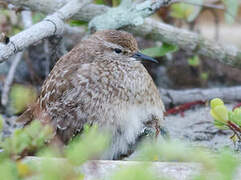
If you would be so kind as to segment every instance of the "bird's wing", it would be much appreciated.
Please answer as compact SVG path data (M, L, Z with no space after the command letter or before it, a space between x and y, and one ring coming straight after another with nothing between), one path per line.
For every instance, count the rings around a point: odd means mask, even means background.
M82 131L84 124L88 123L90 125L96 120L97 112L103 104L103 103L99 101L105 101L105 94L104 96L106 90L102 83L100 82L103 77L102 72L100 72L100 68L94 63L89 64L71 65L60 70L56 71L49 76L43 87L40 98L40 105L46 109L52 120L53 125L56 127L57 132L60 136L63 141L67 142L72 136L81 131Z

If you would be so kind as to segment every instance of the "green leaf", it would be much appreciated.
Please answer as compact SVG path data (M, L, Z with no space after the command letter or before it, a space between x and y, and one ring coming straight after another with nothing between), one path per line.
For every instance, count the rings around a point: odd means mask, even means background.
M74 170L76 170L68 161L59 159L49 158L42 158L38 165L37 169L39 173L38 174L38 178L35 177L34 179L41 180L57 180L78 179L76 178L77 174L77 171Z
M214 119L214 124L217 128L222 129L228 129L228 128L225 123L215 120Z
M233 122L239 126L241 126L241 108L237 108L232 112L230 112L229 116L229 120Z
M87 26L88 24L88 22L79 20L70 20L69 23L69 25L74 26L84 26L82 25Z
M11 180L15 180L19 179L18 177L18 173L16 165L17 164L9 159L7 160L6 160L0 163L0 175L2 179Z
M11 136L5 139L1 144L1 146L4 150L6 152L11 156L20 154L25 150L29 150L26 152L31 152L35 151L35 150L43 147L45 142L51 138L53 133L50 129L51 129L48 125L42 126L42 124L38 121L34 121L29 125L22 129L19 129L15 130L14 134Z
M178 47L176 45L166 44L168 43L163 43L163 45L161 46L157 46L150 48L145 49L141 51L143 54L153 57L160 57L166 55L168 53L172 53L178 50Z
M223 0L224 3L227 9L225 13L225 19L227 23L231 23L230 24L235 22L235 19L238 13L239 5L238 0Z
M0 134L3 128L4 119L3 118L1 114L0 117Z
M80 165L86 161L87 160L97 156L102 153L103 153L109 144L110 137L109 134L99 130L96 125L92 125L94 126L92 127L87 130L89 132L84 132L84 133L77 137L71 142L66 150L66 155L68 159L71 162L76 165Z
M224 180L229 180L234 179L235 175L237 172L238 165L240 164L240 160L236 157L229 151L227 150L223 150L220 154L217 159L217 172L219 172L220 173L222 178L219 179Z
M206 72L202 72L200 76L201 79L206 81L207 79L208 81L209 74Z
M26 164L20 161L18 162L17 163L17 167L18 173L21 178L24 178L31 175L31 171L29 166Z
M219 98L216 98L212 99L210 103L211 109L213 109L217 106L222 105L224 105L224 102Z
M200 65L200 60L198 56L196 55L197 56L193 56L193 57L188 59L188 64L191 66L196 67Z
M119 0L112 0L112 6L115 7L119 5L121 1Z
M103 0L95 0L95 3L98 4L105 4L105 1Z
M188 22L192 22L193 21L197 18L199 14L202 9L203 0L190 0L191 3L194 3L198 5L194 6L196 5L191 5L187 3L183 3L173 4L171 7L171 16L175 18L187 20Z
M22 112L30 105L35 102L35 101L37 97L37 90L34 88L30 86L27 86L16 84L14 85L13 85L10 92L11 102L11 108L13 109L13 113L17 113L15 114Z
M32 17L32 19L34 24L42 20L47 16L41 13L34 13Z
M158 178L149 170L148 169L148 165L144 164L140 164L142 165L138 165L129 167L124 167L122 168L113 175L110 179L117 180L157 180ZM165 179L161 178L159 179L163 179L163 180Z
M217 121L222 122L220 123L225 123L225 125L228 120L228 111L226 107L227 106L221 105L218 106L214 107L216 108L211 109L210 113L213 118Z

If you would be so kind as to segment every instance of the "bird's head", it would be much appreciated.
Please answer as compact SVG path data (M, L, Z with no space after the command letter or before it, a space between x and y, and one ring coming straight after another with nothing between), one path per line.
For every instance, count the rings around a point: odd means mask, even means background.
M102 51L101 53L105 55L106 56L110 57L114 60L118 60L122 61L126 60L127 61L148 61L156 63L158 63L158 61L151 57L145 55L139 52L137 43L135 38L129 33L124 31L112 30L102 30L104 31L99 31L92 35L92 39L98 40L97 41L99 46Z

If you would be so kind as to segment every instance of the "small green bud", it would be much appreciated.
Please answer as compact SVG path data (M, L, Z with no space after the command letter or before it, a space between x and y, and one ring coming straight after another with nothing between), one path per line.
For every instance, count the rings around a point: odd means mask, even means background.
M213 109L217 106L222 105L224 105L224 102L219 98L215 98L213 99L212 99L210 103L211 107L211 109Z

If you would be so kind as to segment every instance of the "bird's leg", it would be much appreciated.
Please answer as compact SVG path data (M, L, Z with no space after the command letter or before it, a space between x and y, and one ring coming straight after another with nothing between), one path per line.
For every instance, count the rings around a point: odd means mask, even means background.
M160 133L160 126L158 122L159 121L155 121L155 122L156 136L155 135L156 139Z
M157 117L153 115L152 117L152 121L155 123L155 127L154 125L156 131L155 135L155 139L156 137L157 139L160 134L164 139L168 139L169 138L169 134L167 129L164 127L160 125L161 119L160 119Z

